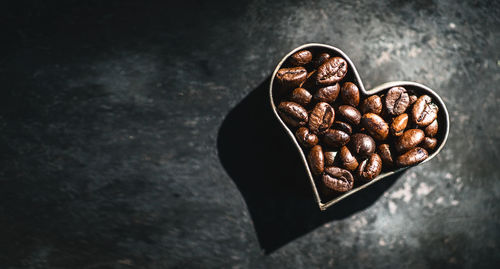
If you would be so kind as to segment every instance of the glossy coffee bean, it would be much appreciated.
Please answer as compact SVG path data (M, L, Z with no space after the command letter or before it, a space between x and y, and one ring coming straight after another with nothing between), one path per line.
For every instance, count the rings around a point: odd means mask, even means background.
M316 145L309 150L308 158L309 164L311 171L314 175L320 175L324 170L324 157L322 148L320 145Z
M438 110L438 106L433 103L431 98L427 95L421 95L417 100L413 106L411 113L412 119L414 123L421 127L424 127L432 123L437 117Z
M333 108L329 104L324 102L319 102L314 108L311 112L309 118L309 128L312 133L322 133L329 129L333 122L335 117L335 113Z
M300 87L293 90L290 97L290 101L300 104L300 105L305 107L306 106L311 102L312 98L312 96L310 92L303 88L300 88Z
M322 180L326 187L338 192L346 192L352 189L354 183L354 179L352 175L349 171L335 166L331 166L326 168L323 177L322 175Z
M355 108L349 105L342 105L338 107L338 113L341 118L354 125L358 125L360 123L361 117L361 113Z
M437 139L435 138L425 137L420 145L428 151L431 151L435 149L437 145Z
M389 133L389 127L387 123L383 120L383 118L376 114L372 113L368 113L363 115L361 119L361 124L371 136L378 140L385 140L387 137Z
M337 155L337 151L325 151L323 152L324 156L324 163L325 167L332 166L334 165L336 156Z
M334 102L337 98L339 94L340 90L340 86L337 82L335 85L329 86L319 88L314 95L314 100L317 102L325 102L330 103Z
M392 122L390 127L390 131L393 136L401 136L403 133L407 125L408 121L408 114L406 113L404 113L394 118Z
M338 148L348 143L350 139L350 136L346 133L342 131L333 129L328 129L324 134L323 139L323 143L330 147Z
M378 146L378 153L380 156L384 165L388 167L392 167L394 163L393 159L393 155L391 151L390 146L389 144L382 144Z
M300 84L306 79L307 75L307 70L303 67L293 67L291 68L283 68L279 69L276 75L276 77L278 81L282 86L290 88L294 88L299 87Z
M318 67L327 61L331 57L330 54L326 53L320 53L313 61L313 65L316 69Z
M378 154L377 153L373 153L370 157L369 159L366 159L359 164L358 169L356 174L361 178L365 180L369 181L373 179L380 174L380 173L382 169L382 160Z
M351 136L350 141L348 146L352 153L362 157L367 157L374 153L376 148L376 144L372 137L368 135L361 133L356 133Z
M300 127L295 133L296 137L300 144L306 148L310 148L317 144L319 140L317 136L309 131L309 129L305 127Z
M291 65L296 66L300 66L308 64L312 59L312 53L308 50L302 50L293 54L289 59Z
M347 170L354 171L358 166L358 162L356 158L354 157L346 146L343 146L340 151L340 153L339 157L342 164Z
M426 127L425 127L424 131L427 137L433 137L437 134L438 130L438 120L436 119L430 124Z
M382 111L383 106L382 101L380 97L376 95L373 95L363 100L360 107L361 113L365 114L368 113L380 114Z
M392 87L387 93L385 97L385 103L387 111L390 115L394 115L396 116L401 114L405 112L409 105L410 100L407 91L402 87Z
M428 152L424 149L420 147L416 147L412 149L399 156L396 160L396 165L397 165L401 167L406 166L410 166L415 165L425 160L428 156Z
M340 81L346 75L347 71L347 62L343 58L339 57L334 57L327 60L321 65L317 69L316 81L318 85L331 85L336 83Z
M308 121L308 117L307 110L298 104L293 102L288 102L284 101L286 102L281 102L278 107L278 111L281 117L281 118L285 123L291 127L296 127L305 125Z
M396 151L401 152L399 153L405 152L415 147L420 144L423 140L425 136L424 132L422 130L418 129L410 129L406 131L396 140L395 145L395 147Z
M418 97L415 95L410 95L409 98L409 103L410 107L412 105L417 101Z
M334 121L334 122L331 128L334 129L340 130L348 134L349 135L351 135L353 130L351 126L347 123L340 121Z
M342 85L341 92L341 98L343 103L350 106L357 107L359 103L360 99L360 93L358 88L354 83L350 82L347 82Z

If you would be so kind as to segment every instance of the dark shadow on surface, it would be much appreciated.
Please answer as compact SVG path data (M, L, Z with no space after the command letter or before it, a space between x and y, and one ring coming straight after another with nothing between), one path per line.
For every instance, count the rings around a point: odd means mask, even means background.
M295 239L313 230L324 223L345 218L372 205L397 179L401 173L389 177L343 200L337 204L322 212L316 203L305 169L298 153L288 136L279 124L272 112L269 102L268 88L269 77L235 107L226 117L219 130L217 141L219 157L225 169L243 195L252 218L261 248L268 254Z

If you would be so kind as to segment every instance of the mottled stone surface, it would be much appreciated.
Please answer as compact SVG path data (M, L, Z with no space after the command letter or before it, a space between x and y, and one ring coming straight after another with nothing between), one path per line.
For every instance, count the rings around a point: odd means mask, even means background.
M2 35L0 63L0 268L305 268L493 268L500 263L500 88L500 16L500 4L494 1L414 1L408 4L401 1L315 1L231 1L215 3L208 1L159 1L145 4L140 1L69 1L9 4L0 9ZM306 42L322 42L341 48L353 59L367 88L392 80L411 80L426 84L441 94L450 112L451 128L449 140L442 153L430 162L389 179L323 213L318 210L296 151L269 113L265 82L280 58L291 49Z

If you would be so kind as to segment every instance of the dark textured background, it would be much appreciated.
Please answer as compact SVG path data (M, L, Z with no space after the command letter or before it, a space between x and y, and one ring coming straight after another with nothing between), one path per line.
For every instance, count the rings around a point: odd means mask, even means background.
M265 268L320 268L493 268L500 263L500 110L500 23L500 4L496 1L470 1L458 4L453 1L343 1L234 1L220 2L183 0L174 2L110 1L34 1L1 6L0 83L0 268ZM284 53L306 42L322 42L341 48L353 59L367 88L392 80L411 80L426 84L441 94L450 112L451 128L448 144L434 160L385 181L323 213L318 211L299 158L269 112L266 94L266 80Z

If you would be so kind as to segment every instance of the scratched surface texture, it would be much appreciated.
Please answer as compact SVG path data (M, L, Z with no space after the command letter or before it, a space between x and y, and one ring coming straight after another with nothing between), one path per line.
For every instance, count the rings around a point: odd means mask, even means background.
M392 1L174 1L69 1L6 3L0 10L2 36L0 62L0 268L436 268L496 268L500 262L500 114L500 2L496 1ZM392 80L413 80L427 85L440 93L450 112L451 128L448 144L435 160L388 179L323 213L318 210L297 153L270 113L265 84L276 63L291 49L306 42L328 43L344 50L355 63L367 88Z

